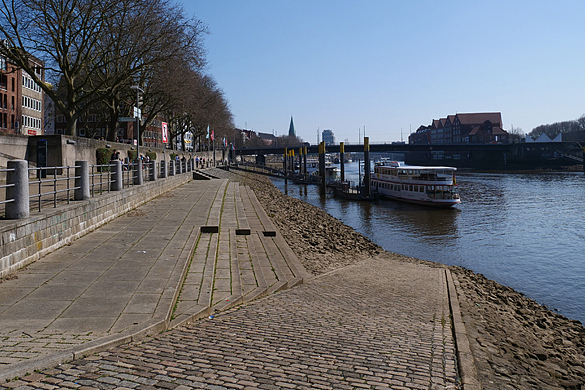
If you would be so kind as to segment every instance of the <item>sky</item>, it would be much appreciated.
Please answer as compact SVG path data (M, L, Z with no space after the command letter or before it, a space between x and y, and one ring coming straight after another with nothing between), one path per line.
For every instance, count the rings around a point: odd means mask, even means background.
M585 112L585 1L497 0L451 1L379 0L178 0L188 14L202 21L209 28L204 40L208 65L205 71L214 77L229 103L236 127L278 135L287 135L292 115L297 136L312 144L320 140L321 130L332 129L338 142L358 143L366 133L372 143L403 141L420 126L451 114L474 112L501 112L504 129L519 128L526 134L539 125L580 118Z

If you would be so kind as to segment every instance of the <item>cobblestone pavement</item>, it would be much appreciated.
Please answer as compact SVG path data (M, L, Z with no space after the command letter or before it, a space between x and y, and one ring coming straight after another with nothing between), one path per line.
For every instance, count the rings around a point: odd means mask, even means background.
M218 314L213 319L206 319L141 342L122 346L79 360L4 383L1 388L33 389L73 388L82 389L184 389L195 388L218 389L355 389L367 388L418 389L458 389L454 344L452 338L444 269L427 267L419 264L402 263L382 256L312 280L306 284Z

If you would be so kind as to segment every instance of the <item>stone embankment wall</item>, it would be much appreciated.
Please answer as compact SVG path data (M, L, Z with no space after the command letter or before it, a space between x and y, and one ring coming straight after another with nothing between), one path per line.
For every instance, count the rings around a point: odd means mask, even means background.
M97 196L84 201L78 201L53 208L47 208L42 212L32 211L30 218L18 220L6 220L0 221L0 277L3 277L82 236L117 217L158 196L190 180L191 176L187 174L182 174L155 181L147 182L139 186L132 186L124 190Z

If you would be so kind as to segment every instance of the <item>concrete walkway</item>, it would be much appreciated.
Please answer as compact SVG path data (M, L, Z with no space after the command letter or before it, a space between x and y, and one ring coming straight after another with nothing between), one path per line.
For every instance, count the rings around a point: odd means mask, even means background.
M398 262L384 256L312 280L272 223L250 189L224 180L192 181L140 207L18 272L18 278L0 283L0 387L47 388L88 386L92 388L140 388L146 386L173 388L216 386L212 388L457 388L457 374L454 342L452 335L445 269ZM176 328L155 339L143 339L169 328ZM130 341L130 346L105 350ZM303 283L297 288L272 294ZM6 384L2 381L22 377ZM41 369L42 375L31 373Z

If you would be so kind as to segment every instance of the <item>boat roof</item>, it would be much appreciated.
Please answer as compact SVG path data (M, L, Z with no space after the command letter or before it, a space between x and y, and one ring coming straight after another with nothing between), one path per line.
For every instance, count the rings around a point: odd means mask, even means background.
M422 166L408 165L403 162L395 161L384 161L376 165L381 166L385 166L393 168L402 168L412 170L445 170L456 171L457 169L456 167L440 166Z

